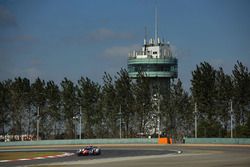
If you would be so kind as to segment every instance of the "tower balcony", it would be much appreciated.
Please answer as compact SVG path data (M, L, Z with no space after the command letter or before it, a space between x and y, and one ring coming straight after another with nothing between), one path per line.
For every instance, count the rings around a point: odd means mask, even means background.
M159 71L143 71L143 75L144 73L145 77L154 78L177 78L177 71L175 72ZM133 78L137 78L139 73L137 72L129 72L129 77Z
M176 64L177 66L177 59L172 57L158 58L131 58L131 56L128 60L128 65L135 64L168 64L172 65L171 64L175 65Z
M177 59L172 57L167 57L169 58L142 58L132 59L128 59L128 71L129 75L131 78L135 78L138 76L139 72L143 72L144 73L146 77L155 78L153 77L166 78L177 78L178 73L177 66Z

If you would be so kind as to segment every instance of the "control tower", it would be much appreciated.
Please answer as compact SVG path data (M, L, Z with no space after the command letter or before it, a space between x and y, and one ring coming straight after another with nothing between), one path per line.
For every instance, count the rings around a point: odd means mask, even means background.
M150 85L150 89L154 107L155 105L155 111L152 112L151 119L148 123L148 128L149 134L158 134L160 137L162 128L161 122L164 121L162 117L161 107L161 99L165 97L170 95L170 85L171 79L177 78L178 74L178 63L177 58L175 58L172 52L170 43L163 40L158 36L157 15L157 7L155 13L155 37L148 40L145 34L144 43L141 50L137 51L135 50L129 53L128 62L128 73L131 78L134 79L138 78L141 72L149 81Z
M170 86L170 80L176 78L177 78L178 72L177 68L178 64L177 58L173 56L169 42L165 42L159 38L156 31L154 40L152 37L148 42L147 39L144 39L144 44L141 50L137 51L133 51L129 53L128 62L128 72L130 77L136 79L141 71L145 77L149 78L151 90L152 95L158 94L163 95L168 93Z

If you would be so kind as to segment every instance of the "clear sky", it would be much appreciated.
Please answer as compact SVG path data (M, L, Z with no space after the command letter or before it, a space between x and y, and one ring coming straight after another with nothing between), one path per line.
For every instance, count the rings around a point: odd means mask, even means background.
M129 52L135 49L141 49L145 32L145 27L147 27L149 36L154 37L154 15L155 3L157 3L159 20L159 36L169 41L172 45L175 51L179 61L178 69L180 78L184 84L185 89L188 90L190 86L191 73L200 62L207 61L216 68L222 66L227 74L231 74L233 67L237 60L241 61L245 66L250 67L250 0L156 0L112 0L0 0L0 80L13 79L18 76L30 78L32 82L37 77L47 80L53 80L59 84L65 76L75 82L82 76L88 77L94 81L102 83L102 78L105 71L113 75L122 68L127 68L127 57Z

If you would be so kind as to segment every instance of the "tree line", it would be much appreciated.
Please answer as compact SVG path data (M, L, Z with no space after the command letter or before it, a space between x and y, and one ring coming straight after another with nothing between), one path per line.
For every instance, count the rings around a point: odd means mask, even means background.
M225 74L221 67L217 70L212 67L209 63L205 62L200 64L192 73L193 77L191 81L192 87L191 86L192 97L193 101L198 103L197 104L199 121L198 126L198 132L200 135L200 137L213 137L217 136L222 137L229 137L228 132L228 128L232 128L230 126L231 113L232 114L234 131L233 132L234 136L239 137L250 137L250 74L247 67L243 65L244 64L238 61L235 65L231 75ZM232 113L231 110L231 104L232 102Z
M194 137L194 104L196 103L198 107L198 137L229 137L230 119L230 101L232 101L234 123L233 125L235 137L250 137L250 74L247 67L240 62L236 63L231 75L225 74L222 68L216 69L206 62L201 62L192 73L191 86L191 94L184 90L180 78L171 83L169 93L161 97L157 108L151 94L149 80L141 72L136 80L132 80L125 69L121 69L114 78L109 73L104 73L102 85L93 81L86 77L82 77L75 83L66 78L58 85L53 81L44 81L38 77L32 84L29 79L18 77L13 80L0 81L0 135L10 134L15 135L31 134L36 135L37 120L39 119L39 136L43 139L72 139L79 135L79 120L74 119L82 110L82 138L119 138L121 133L121 137L137 137L150 134L150 129L156 128L157 124L157 120L154 116L155 111L159 109L160 123L160 130L166 135L170 135L176 138L189 137Z

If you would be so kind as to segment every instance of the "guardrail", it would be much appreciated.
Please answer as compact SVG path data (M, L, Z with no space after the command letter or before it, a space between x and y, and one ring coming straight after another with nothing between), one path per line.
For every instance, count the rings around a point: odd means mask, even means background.
M188 144L250 144L250 138L185 138L185 143Z
M140 58L130 59L128 60L128 64L163 64L176 65L178 61L176 58L168 57L170 58Z
M158 139L156 138L131 138L127 139L84 139L78 140L80 139L70 140L48 140L30 141L24 141L6 142L0 142L0 147L3 146L30 146L49 145L75 145L82 144L86 145L97 144L156 144L158 143Z

